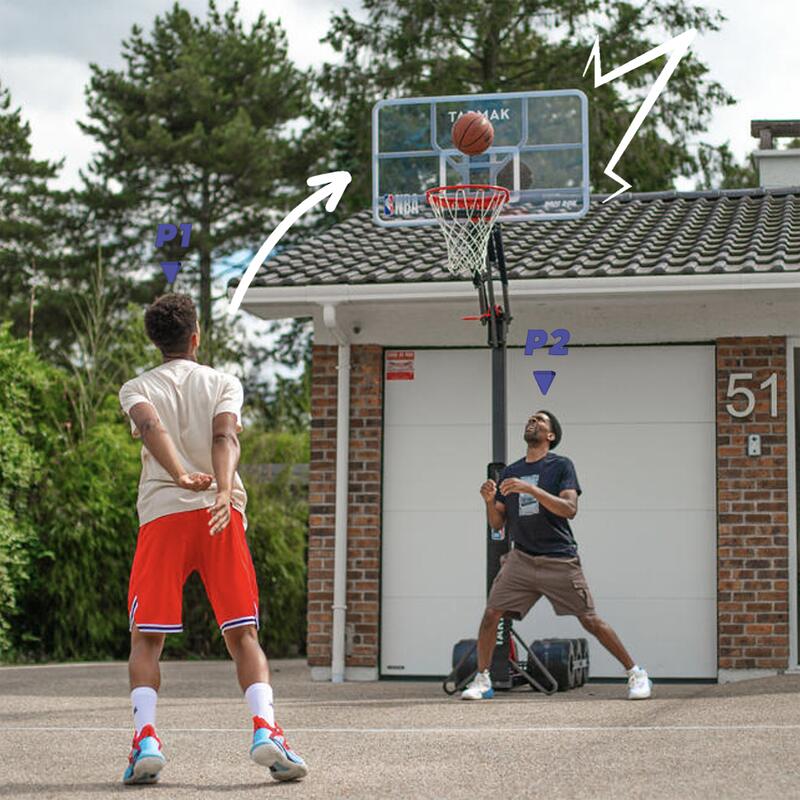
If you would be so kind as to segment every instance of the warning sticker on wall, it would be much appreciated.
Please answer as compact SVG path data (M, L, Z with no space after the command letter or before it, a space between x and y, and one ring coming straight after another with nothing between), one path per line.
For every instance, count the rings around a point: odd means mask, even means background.
M415 351L387 351L385 356L386 376L386 380L414 380L414 365Z

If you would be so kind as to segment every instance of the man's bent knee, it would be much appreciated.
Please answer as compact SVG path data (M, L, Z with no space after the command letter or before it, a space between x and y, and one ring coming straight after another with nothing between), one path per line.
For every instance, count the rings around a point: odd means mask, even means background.
M579 617L579 620L584 629L593 634L602 627L602 620L595 614L588 614Z
M483 623L487 625L497 625L505 613L503 610L486 607L483 618Z
M167 634L152 632L141 632L134 623L131 633L131 641L132 647L139 647L159 650L163 648Z
M223 636L227 645L230 650L237 649L244 645L250 644L254 642L258 644L258 634L255 625L246 625L235 628L229 629L223 632Z

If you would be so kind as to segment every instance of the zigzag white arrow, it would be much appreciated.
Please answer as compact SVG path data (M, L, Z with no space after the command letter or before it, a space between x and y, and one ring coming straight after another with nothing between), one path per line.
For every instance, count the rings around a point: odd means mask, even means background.
M679 63L686 53L696 34L696 29L690 29L659 46L632 60L605 75L602 74L599 35L595 40L583 73L584 77L594 59L594 84L596 88L613 80L663 55L670 54L668 61L654 83L604 170L605 174L620 184L620 188L602 202L607 202L631 187L629 183L615 173L614 169Z

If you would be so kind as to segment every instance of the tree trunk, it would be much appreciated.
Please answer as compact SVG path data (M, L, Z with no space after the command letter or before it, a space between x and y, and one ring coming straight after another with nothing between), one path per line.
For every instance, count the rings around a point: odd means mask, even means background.
M211 268L212 264L211 251L211 242L208 177L204 176L202 182L201 234L198 238L200 254L200 318L201 332L208 365L213 367L214 361L214 352L213 323L211 293Z
M211 253L209 247L203 244L200 251L200 320L202 339L204 343L204 348L209 366L213 366L214 357L213 350L213 325L211 295Z
M500 46L500 32L498 24L498 15L495 11L495 3L492 3L489 12L484 18L484 36L482 44L481 63L483 91L497 91L498 61L498 53Z
M32 259L32 265L31 288L29 308L28 335L28 347L29 351L33 351L33 332L35 307L36 269L35 259Z

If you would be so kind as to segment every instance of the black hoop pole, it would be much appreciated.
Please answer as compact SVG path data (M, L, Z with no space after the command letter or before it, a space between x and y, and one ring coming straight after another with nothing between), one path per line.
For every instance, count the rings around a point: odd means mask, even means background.
M480 273L476 272L473 275L473 284L476 288L478 292L479 307L480 311L479 312L482 319L488 312L488 302L486 296L485 288Z
M503 245L501 224L498 222L493 227L490 242L493 246L494 252L498 267L498 272L500 277L503 295L505 324L507 330L512 320L508 287L508 279Z
M499 484L500 477L507 462L507 446L506 439L507 417L506 336L509 320L507 278L506 267L500 232L500 223L496 223L493 227L487 252L487 269L485 277L490 300L489 317L490 325L488 343L491 349L492 377L492 461L487 468L487 476ZM513 630L511 620L503 616L498 626L495 650L491 667L492 684L499 688L511 688L513 681L512 668L510 664L510 646ZM486 591L487 595L499 570L501 557L509 551L509 542L507 534L500 539L487 523ZM502 286L504 307L498 313L493 286L492 264L496 265L499 278Z
M504 337L502 333L502 319L498 319L496 311L496 304L492 272L491 267L492 261L487 252L486 263L486 270L484 280L487 292L489 307L488 311L489 327L489 346L495 348L504 344Z

